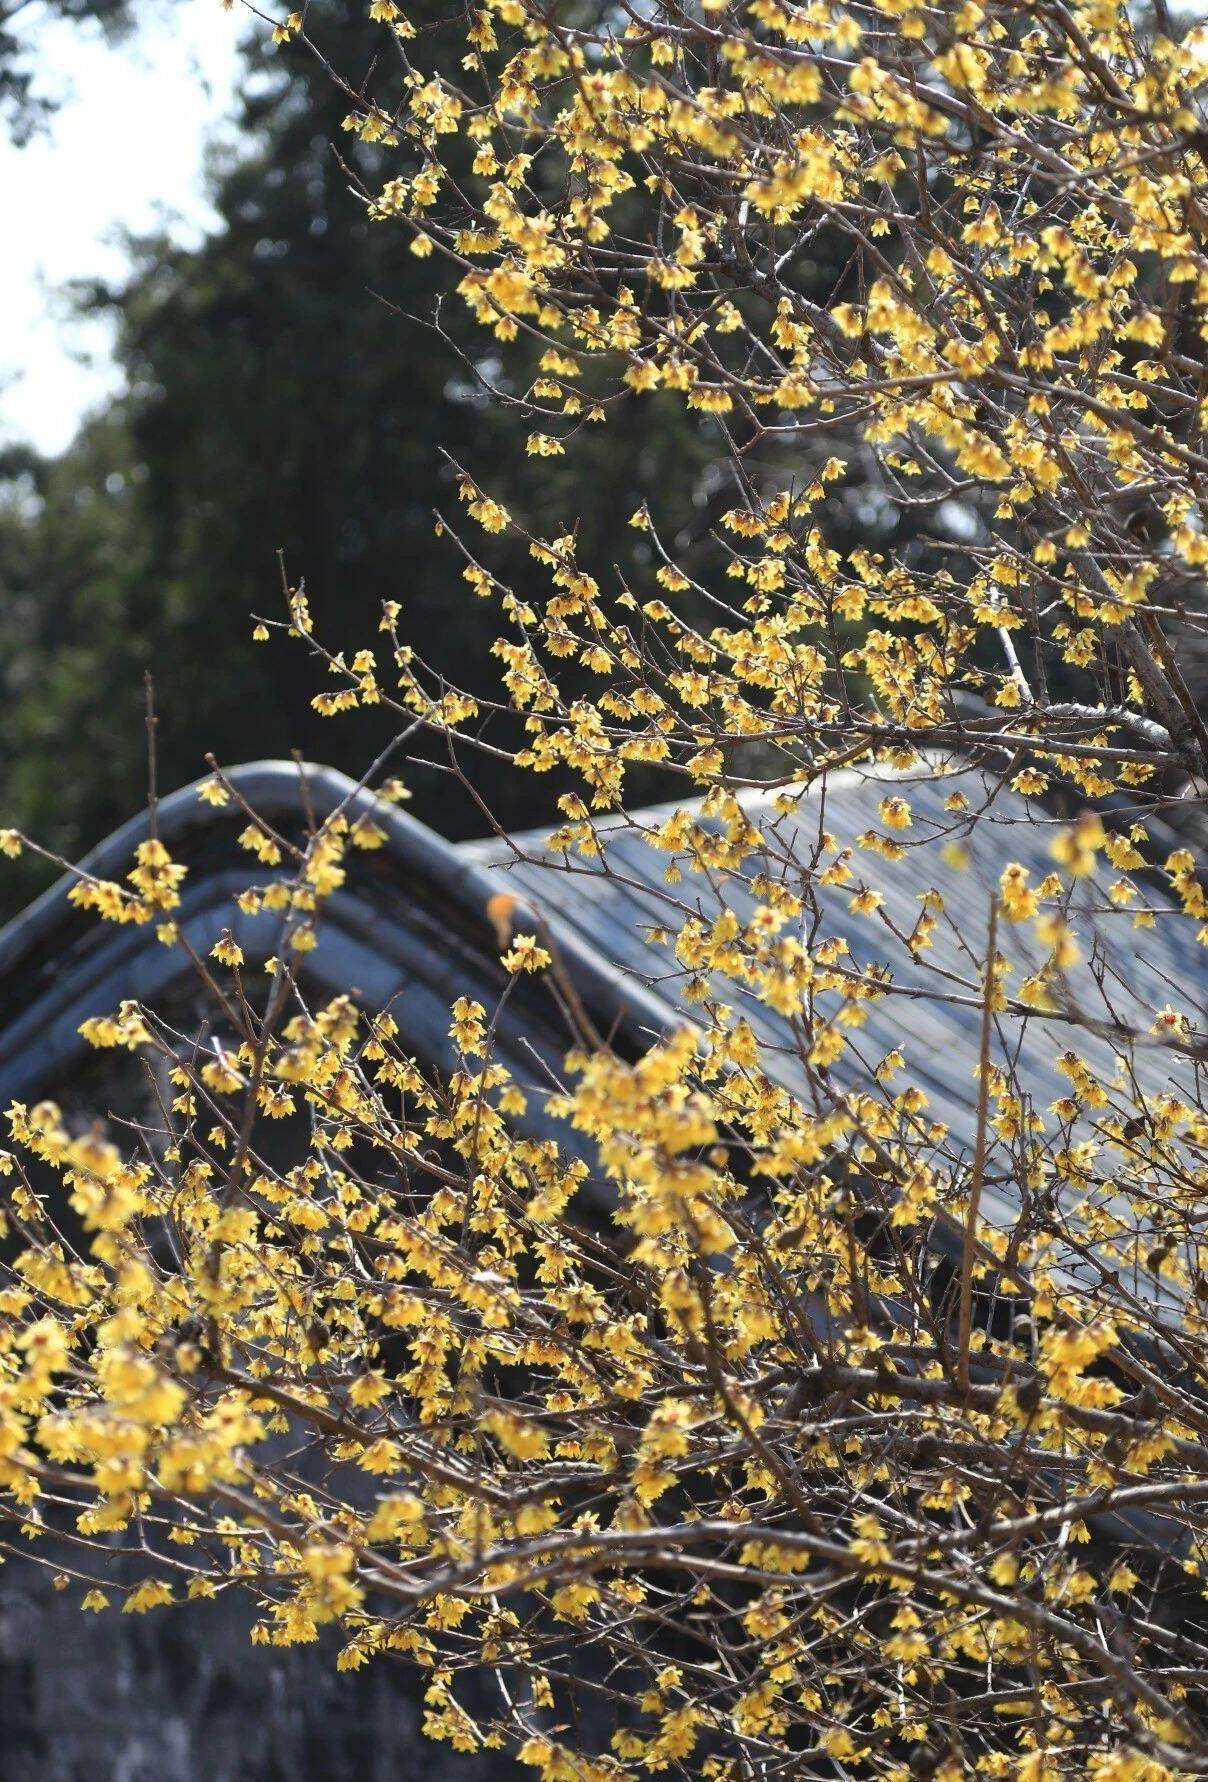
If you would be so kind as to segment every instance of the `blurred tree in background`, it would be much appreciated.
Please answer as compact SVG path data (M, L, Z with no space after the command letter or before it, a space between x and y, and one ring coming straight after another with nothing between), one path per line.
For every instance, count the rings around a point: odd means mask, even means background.
M360 772L381 734L356 718L332 726L310 709L321 680L303 652L261 651L250 641L252 611L281 612L279 551L292 580L302 577L324 634L358 647L375 629L382 599L403 603L402 634L466 686L492 690L493 616L466 599L458 553L435 533L434 510L450 505L456 481L446 458L497 463L511 507L546 532L576 511L559 462L524 457L532 410L486 402L476 376L503 377L460 304L432 328L441 269L412 255L401 232L368 223L343 154L372 182L375 151L341 131L347 103L323 69L249 43L238 152L214 171L214 203L224 226L195 251L156 238L135 242L133 270L122 288L81 291L81 306L114 313L128 393L88 424L58 462L13 449L0 462L0 660L8 717L0 750L0 801L6 820L29 826L65 854L76 854L136 809L146 790L143 670L154 667L163 786L196 775L209 748L228 761L299 749ZM647 401L616 417L594 452L591 536L580 530L581 559L602 573L647 547L625 523L646 488L664 492L663 525L708 543L711 425ZM482 814L451 794L446 776L418 773L412 808L451 834L481 830ZM483 795L506 821L534 819L550 802L539 782L493 776L479 761ZM360 29L367 75L381 37L345 0L323 0L343 49ZM36 866L23 881L5 880L10 909L41 882ZM527 559L518 551L510 567L523 585ZM523 399L513 355L508 389ZM221 656L222 676L201 672Z
M18 143L27 140L53 106L34 91L35 63L23 41L22 30L35 11L44 17L72 22L89 21L100 26L111 39L121 36L133 22L132 0L43 0L40 6L33 0L6 0L0 7L0 129L7 129Z

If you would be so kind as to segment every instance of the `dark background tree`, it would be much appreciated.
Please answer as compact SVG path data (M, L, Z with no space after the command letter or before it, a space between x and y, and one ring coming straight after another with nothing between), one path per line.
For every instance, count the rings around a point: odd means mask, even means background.
M293 581L303 576L320 634L339 649L373 644L383 599L402 602L401 633L465 685L486 693L498 685L488 648L500 629L497 608L468 596L456 550L435 536L434 510L456 508L456 479L444 454L471 467L539 532L573 524L581 507L557 460L524 456L532 415L483 401L473 366L496 378L488 335L447 301L441 317L457 348L430 327L443 268L413 256L400 229L368 222L340 156L352 154L371 185L374 154L341 131L347 103L315 63L250 40L237 152L215 170L213 200L223 226L195 250L159 238L134 242L132 271L121 287L80 290L81 308L113 315L127 390L53 463L16 450L0 462L0 668L8 713L0 755L0 809L65 853L76 853L134 810L144 794L143 670L153 668L160 721L161 784L171 787L202 771L207 748L229 761L299 749L360 773L386 736L364 717L320 719L309 703L328 683L303 649L251 643L251 612L282 612L279 552ZM592 509L579 531L581 561L603 577L644 545L625 523L646 487L666 490L665 525L699 527L709 438L648 399L598 431ZM481 812L451 795L447 775L417 773L412 808L454 835L482 829ZM480 760L483 793L505 821L538 821L551 799L529 776L501 777ZM344 60L359 29L366 72L382 42L357 8L330 0ZM36 885L37 867L4 879L9 908ZM529 559L519 551L507 566L523 592Z
M46 117L51 104L35 92L36 63L29 53L23 32L35 10L53 19L99 24L111 38L119 38L133 23L134 10L130 0L44 0L39 8L33 0L15 0L0 6L0 127L8 130L17 142L24 142Z

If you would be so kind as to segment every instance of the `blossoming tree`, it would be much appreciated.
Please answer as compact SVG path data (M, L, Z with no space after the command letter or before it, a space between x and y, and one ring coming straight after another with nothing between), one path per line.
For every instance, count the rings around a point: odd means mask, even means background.
M728 496L704 545L662 537L657 488L630 521L647 541L648 585L603 587L577 564L575 532L529 537L532 585L508 587L491 570L492 535L527 529L492 496L490 466L456 466L462 505L440 521L473 594L499 606L500 702L476 705L386 606L379 640L317 638L300 587L258 633L287 632L334 675L319 710L377 706L395 736L434 731L471 784L475 749L502 750L561 789L551 861L605 867L635 768L657 767L681 799L644 830L667 864L658 971L679 973L683 1022L628 1056L580 999L551 932L504 898L496 917L505 985L544 981L567 1013L567 1060L545 1103L562 1136L522 1135L528 1096L492 1053L497 1010L462 1001L448 1013L459 1068L426 1072L391 1014L305 995L305 957L374 822L339 809L294 843L248 811L246 911L278 911L283 941L265 976L229 934L194 963L224 1040L199 1044L135 1003L89 1023L89 1039L157 1062L171 1084L155 1118L77 1134L52 1104L12 1108L0 1330L3 1512L90 1608L135 1611L238 1586L255 1604L254 1638L288 1646L337 1625L342 1667L401 1657L424 1673L428 1731L464 1750L509 1749L543 1778L933 1776L1172 1778L1208 1772L1208 1367L1203 996L1193 973L1160 1009L1127 1012L1130 965L1157 929L1208 944L1196 843L1208 741L1195 690L1204 605L1208 270L1208 34L1105 0L807 0L502 0L421 16L372 0L388 54L365 80L295 12L275 28L292 53L321 54L348 92L348 129L387 155L391 176L359 194L378 227L406 229L484 327L483 381L532 415L531 453L562 456L620 405L669 393L700 418ZM957 1143L912 1075L913 999L891 1054L863 1060L858 1033L910 965L921 1001L975 1010L980 1043L964 1062L973 1142ZM1008 787L1052 841L1043 875L1010 854L956 960L936 948L969 847ZM177 948L182 869L151 831L124 884L78 875L74 899ZM870 863L918 884L918 922L857 959L827 925L834 898L876 918ZM878 824L847 840L827 830L825 790L839 771L883 778ZM1060 1053L1069 1093L1037 1106L1017 1042L1027 1032ZM948 826L917 844L911 783L946 772ZM819 812L810 843L777 850L751 809ZM844 490L862 503L871 542L837 549L831 534ZM540 345L539 381L507 386L509 342ZM281 1116L306 1125L298 1154L277 1165L267 1129ZM472 1714L459 1687L470 1670L490 1679ZM204 796L233 801L220 769Z

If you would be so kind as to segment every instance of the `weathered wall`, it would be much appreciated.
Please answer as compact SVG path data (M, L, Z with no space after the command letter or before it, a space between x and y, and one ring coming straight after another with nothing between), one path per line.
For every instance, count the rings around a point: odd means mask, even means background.
M336 1673L333 1645L277 1650L250 1645L248 1604L234 1598L154 1611L143 1617L81 1614L77 1603L53 1591L46 1573L15 1559L0 1570L0 1775L4 1782L516 1782L531 1775L489 1753L470 1760L422 1737L417 1673L400 1663L382 1659L354 1673Z

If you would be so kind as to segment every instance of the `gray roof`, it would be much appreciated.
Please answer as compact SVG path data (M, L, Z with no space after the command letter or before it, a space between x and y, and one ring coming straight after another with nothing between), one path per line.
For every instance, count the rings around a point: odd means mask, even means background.
M829 777L824 798L809 790L785 813L772 794L747 796L742 804L767 845L743 870L747 879L760 871L799 890L821 826L852 853L853 884L841 889L813 884L813 904L802 916L798 932L845 939L852 965L888 967L892 979L884 996L865 1005L866 1020L832 1070L836 1086L877 1088L871 1070L893 1048L905 1053L906 1065L887 1092L913 1082L928 1094L927 1118L948 1128L935 1149L959 1167L969 1162L976 1136L981 983L992 890L1010 861L1027 867L1033 888L1055 867L1051 844L1064 825L1048 809L1011 791L998 776L966 765L933 764L907 774L847 770ZM1072 1087L1057 1061L1072 1050L1109 1091L1109 1105L1128 1117L1136 1111L1136 1088L1149 1099L1169 1092L1199 1103L1204 1086L1202 1065L1148 1033L1159 1008L1173 1006L1207 1032L1208 954L1195 940L1195 926L1172 904L1157 873L1136 873L1140 898L1124 910L1111 904L1106 886L1120 875L1108 872L1079 882L1069 917L1083 958L1064 974L1061 1004L1052 1014L1006 1011L995 1016L990 1057L1012 1074L1054 1144L1093 1138L1098 1115L1082 1114L1066 1127L1048 1109ZM681 994L688 977L668 944L650 944L651 931L677 927L686 910L712 922L723 904L745 923L760 901L743 879L728 879L720 889L698 871L669 888L663 875L672 856L649 839L677 805L637 812L624 826L602 825L602 858L549 854L544 830L465 846L458 852L497 874L546 913L555 933L597 950L645 985L667 1026L693 1017ZM745 1016L765 1044L765 1065L789 1090L806 1093L801 1032L728 977L715 985L717 996ZM888 792L901 794L911 808L911 826L893 835L908 851L892 864L857 842L869 830L888 833L877 807ZM999 924L998 950L1016 965L1007 994L1046 956L1030 924ZM992 1148L981 1209L991 1221L1008 1230L1018 1213L1018 1193ZM944 899L931 947L915 955L905 943L932 888ZM857 884L879 891L885 901L873 914L854 912L850 899ZM1164 834L1147 854L1159 864L1176 838ZM960 843L965 865L947 864L945 842ZM969 802L964 815L944 809L954 790ZM1138 1269L1129 1285L1148 1295L1154 1283ZM1153 914L1153 926L1136 927L1132 917L1141 908Z
M448 1061L447 1006L461 993L492 1002L504 981L486 903L505 888L541 912L578 992L604 1028L614 1021L631 1049L693 1015L681 996L686 976L665 944L650 945L650 933L690 911L711 922L724 902L744 921L759 901L742 879L719 887L698 870L669 887L663 875L672 857L649 839L675 807L660 807L601 824L601 859L548 853L545 831L454 846L331 770L293 765L266 761L233 770L241 797L281 827L302 831L306 809L372 809L387 838L381 851L358 857L348 883L326 906L318 949L306 961L311 982L325 993L355 986L370 1007L391 1004L413 1050L436 1065ZM1028 866L1034 885L1049 871L1056 818L980 769L935 765L903 775L845 770L781 810L774 795L745 797L745 810L763 838L762 856L746 867L795 884L821 825L851 849L855 880L883 893L883 906L871 915L850 909L851 889L814 887L813 936L843 936L855 965L888 965L892 978L832 1072L837 1087L875 1086L871 1068L895 1046L907 1055L901 1079L926 1089L929 1118L947 1127L938 1146L958 1164L968 1159L976 1129L980 961L984 958L991 889L1009 860ZM1105 1083L1131 1068L1145 1093L1198 1095L1200 1070L1187 1056L1144 1037L1158 1007L1174 1002L1204 1031L1205 953L1155 881L1142 889L1156 922L1145 930L1110 906L1098 881L1082 881L1076 918L1084 959L1068 974L1065 1018L1006 1012L995 1021L993 1056L1007 1062L1040 1115L1070 1087L1056 1060L1072 1047ZM0 932L0 1105L60 1086L83 1056L78 1023L132 996L148 1002L170 991L188 967L146 929L112 928L73 910L61 883ZM248 858L233 842L243 819L200 803L189 787L160 804L159 831L191 866L180 925L203 954L232 917L231 894L248 880ZM498 1036L504 1062L530 1081L560 1062L568 1035L532 980L510 1001ZM808 1094L800 1030L727 980L717 993L750 1020L785 1088ZM884 828L877 808L888 789L911 805L912 826L896 834L908 853L894 865L857 845L861 833ZM147 826L142 816L100 845L85 863L100 876L121 876ZM933 887L945 902L932 947L916 958L904 943ZM249 959L276 951L277 919L261 916L232 923ZM1015 1219L1016 1195L990 1168L984 1209L1005 1227ZM1007 957L1040 963L1030 924L999 933ZM942 839L959 840L969 851L965 871L944 865ZM962 791L977 822L943 808L953 790Z

